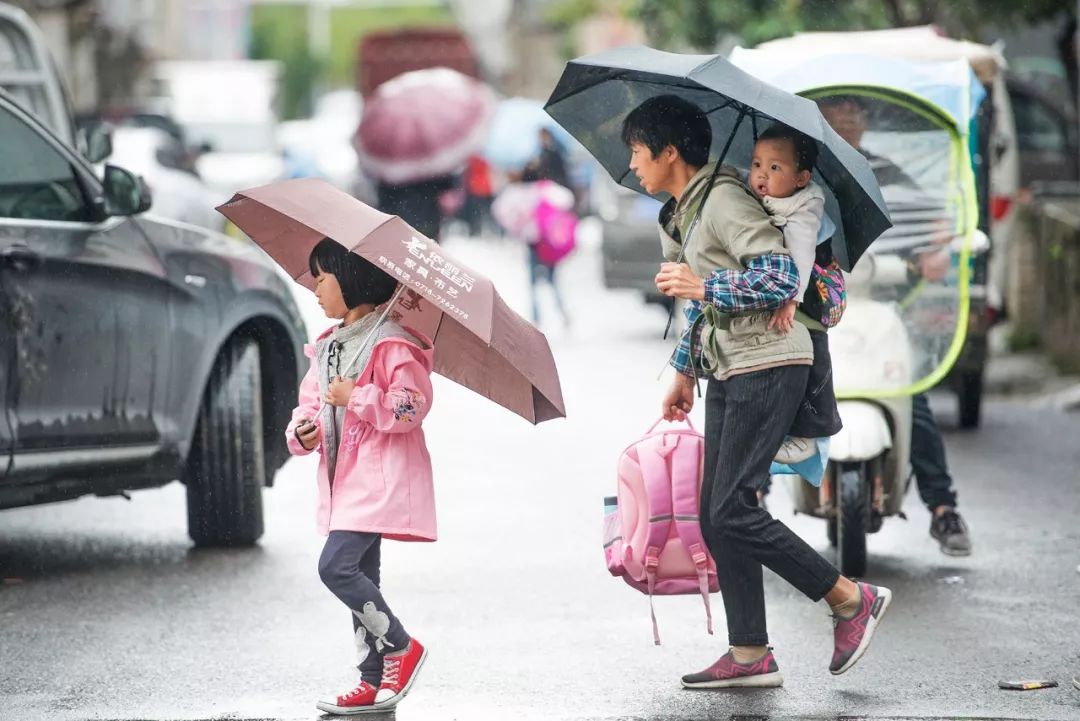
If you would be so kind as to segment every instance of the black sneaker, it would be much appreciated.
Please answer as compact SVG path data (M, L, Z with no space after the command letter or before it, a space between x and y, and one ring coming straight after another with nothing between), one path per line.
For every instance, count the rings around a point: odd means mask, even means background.
M967 527L959 513L952 509L948 509L932 519L930 527L930 535L938 541L942 552L951 556L969 556L973 550Z

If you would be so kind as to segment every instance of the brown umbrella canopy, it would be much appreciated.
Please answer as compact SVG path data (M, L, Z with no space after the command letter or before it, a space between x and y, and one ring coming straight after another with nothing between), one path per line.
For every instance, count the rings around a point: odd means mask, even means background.
M398 217L384 214L319 179L296 179L242 191L217 209L262 247L296 281L312 290L316 282L310 273L308 259L313 246L327 236L396 277L405 288L392 312L394 318L435 341L435 371L535 423L566 416L556 365L545 336L506 305L491 281L455 258Z

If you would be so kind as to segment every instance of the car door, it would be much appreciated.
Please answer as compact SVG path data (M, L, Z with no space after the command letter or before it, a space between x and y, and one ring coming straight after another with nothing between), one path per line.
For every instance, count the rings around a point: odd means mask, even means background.
M7 404L14 419L15 472L114 461L139 462L158 450L169 356L168 284L162 264L135 220L105 217L100 184L75 153L14 104L0 99L0 260L0 277L7 299L19 309L10 322L16 352L10 360Z

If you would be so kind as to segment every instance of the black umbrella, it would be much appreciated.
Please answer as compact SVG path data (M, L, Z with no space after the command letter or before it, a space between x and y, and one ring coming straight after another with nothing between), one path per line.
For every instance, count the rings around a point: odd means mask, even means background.
M772 122L781 122L816 140L820 152L813 174L826 193L826 211L838 227L833 239L834 254L841 266L849 271L869 245L891 225L887 208L867 159L832 130L813 101L785 92L744 72L720 56L674 54L640 46L619 48L569 62L544 109L595 156L617 182L639 192L645 192L628 166L629 152L621 138L622 123L629 113L647 99L661 95L676 95L698 105L710 119L713 135L712 157L743 168L748 164L756 136Z

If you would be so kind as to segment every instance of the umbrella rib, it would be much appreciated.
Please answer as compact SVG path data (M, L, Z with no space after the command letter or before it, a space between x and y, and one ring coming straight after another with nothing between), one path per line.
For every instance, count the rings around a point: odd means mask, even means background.
M628 71L623 69L612 75L600 78L576 88L572 91L556 99L551 97L544 107L545 111L551 108L555 105L570 99L583 92L610 80L621 79Z
M433 347L436 342L442 326L446 317L446 313L440 314L438 323L432 336L432 341Z
M725 96L726 100L727 101L720 105L704 111L706 115L710 115L715 112L726 108L732 105L736 105L742 107L739 102L731 98Z
M717 161L718 165L722 164L724 160L744 117L747 114L745 108L741 109L732 129L728 139ZM711 189L711 184L710 186L706 192Z

